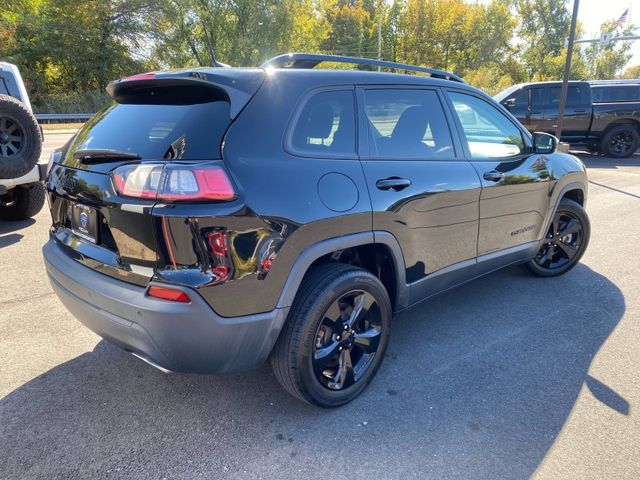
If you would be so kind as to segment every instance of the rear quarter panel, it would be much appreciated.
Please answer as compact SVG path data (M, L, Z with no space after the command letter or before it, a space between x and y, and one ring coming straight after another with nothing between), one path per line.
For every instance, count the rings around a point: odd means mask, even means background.
M372 226L371 207L363 172L358 158L314 158L297 156L287 152L284 147L284 138L291 118L300 100L309 90L327 86L315 80L316 76L297 72L294 79L287 71L275 71L264 83L256 95L232 125L226 135L223 153L225 162L240 193L240 199L246 206L245 214L248 218L230 234L253 237L267 236L275 240L277 255L268 273L263 276L251 266L242 277L236 276L233 281L200 291L220 315L235 316L267 311L275 307L295 261L304 250L323 240L361 232L370 232ZM319 181L340 178L348 184L353 205L343 211L336 211L327 207L327 198L319 195ZM331 181L324 195L337 196L348 194L341 188L331 191ZM345 89L353 89L353 84L339 86Z
M640 129L640 102L621 102L619 103L597 103L593 104L593 119L589 136L594 137L602 137L609 126L614 123L619 122L619 123L632 122L636 124Z

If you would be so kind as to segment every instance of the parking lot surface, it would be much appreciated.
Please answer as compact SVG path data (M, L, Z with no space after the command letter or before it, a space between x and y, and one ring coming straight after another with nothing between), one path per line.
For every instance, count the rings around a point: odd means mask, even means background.
M309 407L288 396L276 382L268 367L235 376L205 376L162 373L108 344L79 324L55 297L47 281L40 250L47 237L50 213L45 209L32 221L0 223L0 479L32 478L234 478L465 479L528 478L640 478L640 258L640 155L624 161L581 155L589 168L590 188L587 209L592 221L591 244L581 264L562 278L536 279L514 266L435 298L395 318L389 351L377 377L361 398L333 412ZM43 156L66 141L70 135L48 133Z

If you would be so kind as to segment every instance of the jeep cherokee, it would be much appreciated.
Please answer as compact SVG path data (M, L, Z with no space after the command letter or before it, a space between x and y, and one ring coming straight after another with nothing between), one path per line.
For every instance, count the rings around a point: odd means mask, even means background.
M588 184L584 166L576 157L555 151L556 138L544 133L531 135L498 102L448 72L381 61L307 54L290 54L273 58L260 68L201 68L143 74L111 83L107 90L115 102L88 122L66 146L54 153L46 185L53 219L49 240L42 250L53 289L71 313L97 334L162 370L184 372L228 372L257 367L269 358L277 379L293 395L315 405L334 408L355 398L371 381L384 358L392 315L440 292L510 264L522 263L537 276L556 276L572 268L587 248L590 223L584 209ZM313 68L328 61L397 69L426 75Z

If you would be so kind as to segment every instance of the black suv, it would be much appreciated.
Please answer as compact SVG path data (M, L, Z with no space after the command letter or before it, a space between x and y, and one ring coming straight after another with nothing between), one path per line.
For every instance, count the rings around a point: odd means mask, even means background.
M523 263L536 275L551 276L566 272L578 262L589 240L589 221L584 209L588 185L584 165L575 157L555 151L556 138L543 133L530 135L502 106L450 73L414 66L353 58L300 54L276 57L259 68L203 68L145 74L116 81L107 88L115 102L97 115L53 157L47 187L53 221L49 240L43 250L52 287L67 308L94 332L162 370L186 372L229 372L258 366L270 358L276 377L291 394L316 405L334 407L352 400L371 382L384 357L392 315L440 292L510 264ZM421 72L430 76L366 71L312 69L325 60Z

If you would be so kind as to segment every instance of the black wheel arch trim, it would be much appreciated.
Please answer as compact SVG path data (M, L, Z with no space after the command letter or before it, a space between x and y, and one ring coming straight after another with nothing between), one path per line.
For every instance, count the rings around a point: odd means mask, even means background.
M324 240L307 248L299 255L291 269L277 303L276 308L286 308L291 306L303 279L309 268L314 261L327 254L338 250L372 244L382 244L389 248L394 261L396 284L396 301L393 310L399 310L409 305L409 287L406 282L404 258L399 244L395 237L387 231L367 231Z
M583 194L583 208L586 204L587 198L587 184L582 182L572 182L562 186L558 192L552 208L550 209L545 222L545 225L542 231L542 236L539 241L540 246L545 240L545 236L548 230L552 220L565 194L570 191L575 190L580 190ZM555 191L551 191L551 195L554 195Z

